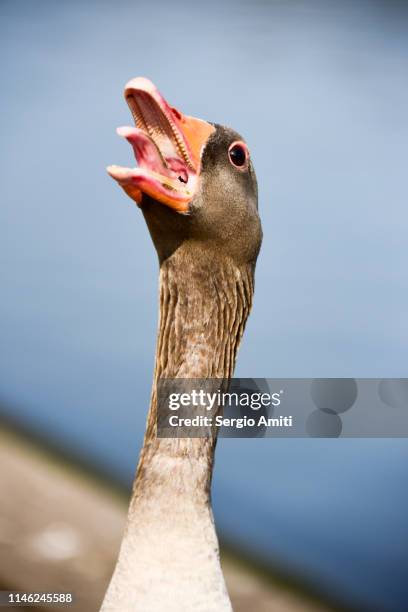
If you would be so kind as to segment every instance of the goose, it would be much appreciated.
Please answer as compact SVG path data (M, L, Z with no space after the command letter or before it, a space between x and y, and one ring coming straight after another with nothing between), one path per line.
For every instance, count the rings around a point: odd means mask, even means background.
M137 162L136 168L109 166L106 170L141 209L158 255L159 265L159 319L153 385L145 435L132 492L124 534L115 568L101 607L101 612L226 612L232 610L221 567L210 495L216 436L201 438L157 438L157 387L160 379L185 378L232 378L237 351L252 304L255 266L262 239L262 232L257 203L257 181L247 145L241 136L232 129L186 115L168 104L150 80L139 76L126 84L124 94L136 126L118 128L117 132L132 145Z

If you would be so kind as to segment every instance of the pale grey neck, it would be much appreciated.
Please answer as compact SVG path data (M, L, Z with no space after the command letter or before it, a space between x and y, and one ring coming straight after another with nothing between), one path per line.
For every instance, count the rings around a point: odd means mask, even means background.
M216 378L229 379L233 374L238 347L252 303L253 287L253 270L250 266L236 267L229 261L203 261L201 265L187 257L163 262L160 271L160 307L155 372L144 446L141 455L135 490L144 488L149 459L159 450L171 455L188 457L190 461L197 457L205 456L209 466L209 475L205 487L208 491L215 439L197 440L160 440L156 438L157 385L159 378Z
M170 261L163 263L160 272L160 312L156 360L155 378L163 377L170 378L228 378L232 375L238 346L251 305L253 289L251 269L234 267L230 262L224 262L224 266L214 269L212 262L203 263L199 266L194 262L184 261L182 263Z
M193 610L209 612L232 612L220 565L218 547L210 501L210 489L216 438L192 439L160 439L156 437L157 384L158 378L230 378L233 372L237 350L251 305L253 289L253 270L249 267L238 268L227 262L220 266L220 262L208 261L200 264L187 256L163 262L160 272L160 310L155 373L146 433L133 490L126 529L117 565L102 610L108 612L189 612Z

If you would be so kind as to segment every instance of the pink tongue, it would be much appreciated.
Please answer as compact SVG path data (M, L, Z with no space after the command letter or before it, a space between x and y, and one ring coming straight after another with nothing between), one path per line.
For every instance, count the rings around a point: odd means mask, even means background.
M141 130L135 127L129 127L126 126L117 128L117 133L128 141L132 145L137 162L139 167L163 174L168 175L169 171L165 166L154 142Z
M189 176L184 163L180 159L172 157L165 160L169 168L177 177L177 178L181 178L182 182L187 183Z

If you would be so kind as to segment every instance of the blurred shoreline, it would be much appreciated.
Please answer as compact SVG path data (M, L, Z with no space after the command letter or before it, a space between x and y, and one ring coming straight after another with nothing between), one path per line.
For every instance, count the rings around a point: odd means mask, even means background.
M52 445L21 431L17 425L0 417L0 483L3 491L7 491L0 508L0 588L13 590L75 592L77 602L70 609L80 612L91 612L98 609L114 565L124 525L130 489L113 482L93 469L59 451ZM223 541L221 547L222 563L235 612L244 612L252 608L259 612L343 612L347 609L331 605L304 583L252 560ZM33 610L42 610L37 606Z

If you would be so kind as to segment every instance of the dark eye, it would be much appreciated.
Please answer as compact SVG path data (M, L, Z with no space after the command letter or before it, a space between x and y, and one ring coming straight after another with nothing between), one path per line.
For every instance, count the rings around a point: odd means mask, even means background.
M230 146L229 151L229 158L232 164L237 167L241 168L246 165L248 156L246 146L242 143L235 143Z

